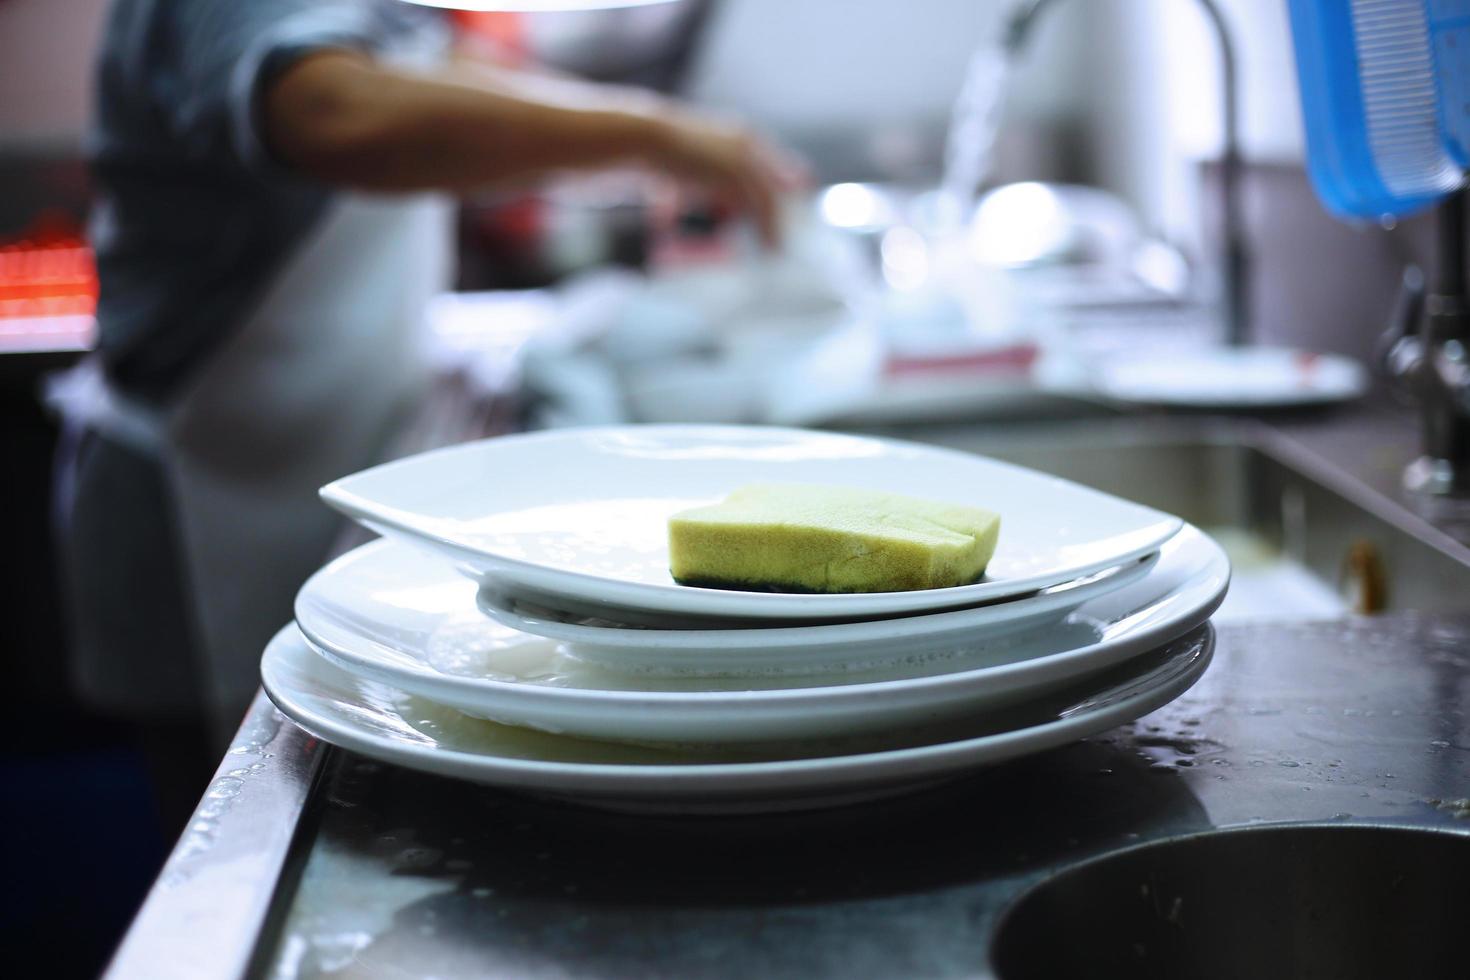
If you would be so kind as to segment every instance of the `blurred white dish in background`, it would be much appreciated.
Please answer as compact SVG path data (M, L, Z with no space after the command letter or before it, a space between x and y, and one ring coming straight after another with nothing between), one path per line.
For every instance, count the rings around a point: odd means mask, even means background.
M1179 518L1063 480L980 456L897 441L770 427L648 425L582 428L501 438L442 449L373 468L331 483L321 490L324 501L373 529L431 548L513 597L574 612L625 619L627 612L798 620L870 617L971 605L1026 594L1150 554L1183 526ZM791 594L699 588L674 584L668 570L667 518L683 509L721 499L742 484L807 483L862 487L975 506L998 512L1003 520L999 544L981 583L942 589L854 594Z
M984 194L976 206L969 225L968 238L972 256L980 263L1012 267L1046 264L1085 264L1123 266L1143 240L1142 230L1132 209L1122 200L1100 188L1029 181L1000 186Z
M879 231L889 228L900 220L901 209L892 190L876 184L844 182L828 186L821 191L817 198L817 210L823 221L835 228L860 232Z
M1296 406L1347 401L1361 397L1368 390L1367 372L1355 361L1342 356L1268 347L1216 348L1114 355L1096 366L1095 385L1100 393L1114 400L1146 404L1217 408L1257 408Z
M784 247L779 253L739 255L653 270L647 276L606 269L582 275L556 288L558 323L526 346L523 378L537 420L548 426L607 424L627 421L736 423L765 420L762 379L771 366L792 359L849 313L849 302L866 288L854 244L815 219L809 208L790 203L783 211Z
M1053 748L1133 720L1177 698L1194 684L1209 664L1215 641L1208 625L1151 654L998 717L939 732L911 733L907 743L861 741L803 746L771 746L764 755L732 756L592 742L482 722L339 669L314 654L294 626L285 629L266 647L261 675L267 695L292 720L322 740L382 761L435 774L572 800L581 804L619 809L688 812L761 812L835 805L907 791L988 765Z
M491 621L475 608L475 587L429 556L415 556L393 543L372 543L325 567L302 590L296 606L298 624L310 642L345 669L472 715L551 732L612 740L693 743L747 743L820 738L894 730L948 718L975 717L1120 663L1172 640L1201 624L1217 608L1229 584L1229 563L1220 547L1199 531L1189 527L1165 546L1157 563L1129 583L1098 595L1042 627L998 636L949 637L937 647L899 637L855 649L851 670L834 663L824 672L785 673L778 663L734 678L618 670L578 657L578 647L523 633ZM810 629L839 634L902 629L910 620Z

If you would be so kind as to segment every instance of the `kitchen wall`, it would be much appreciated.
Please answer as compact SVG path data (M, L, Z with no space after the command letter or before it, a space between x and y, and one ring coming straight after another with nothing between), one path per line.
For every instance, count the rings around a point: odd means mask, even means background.
M1178 241L1197 245L1200 237L1199 164L1218 155L1221 127L1218 50L1199 4L1188 0L1060 0L1044 11L1029 42L1010 68L1001 133L1003 145L1054 143L1001 163L1001 177L1015 179L1069 169L1132 200L1150 224ZM720 7L695 71L693 95L709 104L742 112L801 144L826 133L869 129L871 138L896 157L906 146L914 169L937 166L939 140L972 51L995 42L1019 0L802 0L728 0ZM1237 41L1242 139L1248 159L1274 164L1300 162L1302 149L1291 45L1284 0L1217 0ZM1057 162L1055 155L1069 152L1082 159Z
M1080 90L1088 123L1088 144L1098 182L1115 189L1134 202L1150 223L1174 240L1198 247L1201 233L1200 162L1219 158L1223 128L1219 46L1201 5L1190 0L1089 0L1081 14L1093 43L1087 47L1085 73L1092 81ZM1290 32L1284 0L1216 0L1236 45L1241 148L1247 161L1266 164L1300 164L1303 158L1302 131Z
M89 194L87 175L80 155L91 104L91 63L109 0L0 0L0 239L28 232L40 213L67 213L78 223L86 211Z
M725 0L719 6L693 73L692 94L707 104L740 111L799 141L864 130L864 149L897 169L933 168L940 136L972 50L996 37L1014 4L997 0ZM1182 239L1197 235L1196 163L1215 154L1219 132L1216 53L1198 7L1187 0L1063 0L1047 11L1035 38L1014 67L1004 116L1012 144L1029 141L1031 159L1010 161L1013 172L1029 162L1043 174L1060 168L1045 140L1085 138L1088 161L1098 180L1133 199L1153 224ZM75 145L85 127L90 95L90 63L108 0L0 0L0 144ZM1245 142L1252 158L1275 162L1297 160L1301 151L1285 6L1276 0L1220 0L1240 42Z
M78 147L89 113L92 57L100 33L108 0L0 0L0 150L41 147L72 148Z
M816 151L823 176L853 178L881 176L932 180L937 175L945 127L972 53L982 45L993 44L1015 4L993 0L799 0L727 0L719 6L693 71L691 94L701 102L748 116L808 152ZM1043 23L1030 56L1015 67L1004 111L1005 126L998 168L1006 177L1054 177L1075 166L1067 157L1069 134L1080 130L1085 104L1077 96L1087 88L1082 57L1087 41L1082 20L1064 13Z
M1056 0L1036 25L1035 34L1011 67L995 176L999 179L1071 179L1107 187L1134 205L1147 225L1205 261L1215 249L1211 162L1219 157L1222 127L1218 45L1200 4L1189 0ZM801 0L729 0L721 9L694 77L697 98L750 115L803 147L823 149L829 177L860 178L883 174L934 180L947 115L973 49L994 42L1018 0ZM1241 143L1247 162L1246 223L1255 259L1252 305L1258 338L1368 357L1384 324L1404 260L1425 257L1429 220L1420 217L1392 232L1334 221L1318 206L1302 173L1303 142L1286 0L1217 0L1237 47ZM843 142L833 134L864 134Z
M691 70L690 94L704 104L745 114L813 155L824 177L935 179L948 115L973 50L996 39L1016 0L722 0ZM1220 127L1217 48L1198 4L1187 0L1057 0L1012 68L996 165L996 177L1085 180L1112 189L1134 204L1149 225L1200 256L1211 249L1206 163L1219 154ZM1331 305L1338 348L1366 350L1390 301L1382 290L1395 279L1402 255L1415 253L1425 236L1422 219L1392 239L1379 229L1343 226L1322 217L1292 170L1300 166L1303 150L1285 0L1217 0L1238 42L1243 142L1247 157L1267 174L1252 181L1251 228L1259 252L1273 263L1263 276L1260 314L1276 337L1315 308ZM47 166L46 179L58 188L81 187L75 159L88 114L91 58L108 0L0 0L0 177L15 157L71 158L71 169ZM1309 276L1297 255L1315 255ZM1284 254L1278 243L1289 240L1301 251ZM6 197L35 201L31 192ZM1337 283L1321 281L1334 268Z
M1332 219L1319 206L1302 171L1305 152L1291 36L1285 0L1216 0L1236 44L1241 148L1248 164L1243 201L1253 264L1252 312L1255 337L1264 341L1337 351L1370 361L1393 304L1405 262L1429 262L1433 216L1418 216L1389 231L1367 223L1349 224ZM1210 255L1218 222L1211 162L1219 158L1222 130L1219 49L1200 4L1186 0L1087 0L1084 20L1088 21L1087 73L1096 83L1085 88L1088 156L1097 182L1129 198L1153 227L1197 254Z

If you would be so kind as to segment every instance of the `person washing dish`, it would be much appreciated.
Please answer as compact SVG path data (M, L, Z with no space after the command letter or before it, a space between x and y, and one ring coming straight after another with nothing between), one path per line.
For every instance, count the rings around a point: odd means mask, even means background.
M92 229L101 280L98 353L53 387L69 432L58 467L58 515L79 687L91 703L147 724L167 742L201 742L201 725L218 739L232 731L258 684L258 652L290 614L294 591L328 553L337 523L314 493L325 482L373 463L427 381L416 338L425 301L451 282L450 193L571 169L635 163L700 185L746 210L767 242L775 241L777 197L795 176L789 160L745 129L699 116L649 94L496 70L448 59L449 31L442 15L387 0L115 0L100 55L92 155L99 198Z

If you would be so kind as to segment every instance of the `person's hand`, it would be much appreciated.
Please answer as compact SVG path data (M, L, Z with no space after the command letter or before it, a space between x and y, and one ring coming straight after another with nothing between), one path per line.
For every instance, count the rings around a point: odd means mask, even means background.
M655 136L643 158L646 165L703 187L749 213L767 247L778 245L780 236L780 195L801 186L806 180L805 168L792 156L744 126L665 105L652 114Z

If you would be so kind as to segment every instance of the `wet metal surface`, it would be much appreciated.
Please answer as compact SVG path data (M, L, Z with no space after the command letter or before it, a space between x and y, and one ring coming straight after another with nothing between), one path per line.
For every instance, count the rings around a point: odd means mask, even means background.
M284 719L264 697L257 697L201 801L106 973L111 980L195 980L202 977L236 977L245 972L258 951L258 939L271 914L279 879L326 747Z
M1184 698L1132 725L913 797L803 815L727 818L648 818L588 811L403 771L334 750L298 858L305 863L280 927L264 936L259 974L271 977L513 976L520 977L971 977L988 975L987 947L997 914L1022 890L1058 867L1142 841L1229 825L1304 820L1425 826L1470 836L1470 619L1403 615L1315 624L1223 627L1215 665Z
M927 442L985 454L1074 480L1179 515L1212 533L1233 532L1261 540L1290 562L1357 601L1367 589L1363 557L1370 555L1378 594L1373 609L1464 612L1470 589L1470 547L1451 536L1452 525L1436 526L1407 508L1397 482L1403 466L1417 451L1412 431L1400 431L1393 416L1354 416L1273 428L1245 419L1102 419L1079 423L1027 423L988 431L974 426L934 427L915 434Z

